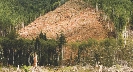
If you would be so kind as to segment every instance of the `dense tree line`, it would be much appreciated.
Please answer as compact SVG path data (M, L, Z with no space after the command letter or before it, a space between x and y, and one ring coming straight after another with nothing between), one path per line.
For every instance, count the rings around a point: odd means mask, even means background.
M88 63L94 66L96 63L101 62L99 63L105 66L111 66L119 63L116 61L122 60L127 61L129 66L133 66L132 59L133 61L133 43L129 41L128 41L127 45L124 45L124 43L122 39L107 38L108 39L100 40L98 41L94 39L90 39L87 41L79 42L75 42L67 44L65 44L66 42L64 34L60 34L55 41L55 39L47 39L46 34L40 33L40 34L37 39L32 40L17 38L17 34L15 34L15 31L12 31L7 37L1 38L0 39L0 59L0 63L3 63L4 66L11 65L15 66L20 65L32 65L33 63L33 59L35 51L36 52L38 56L38 65L44 66L47 65L61 65L62 59L62 49L63 45L65 45L69 47L71 47L73 53L74 52L77 54L73 57L72 58L73 54L70 58L71 64L72 65L83 63Z
M121 39L117 40L113 38L109 38L102 40L98 41L94 39L90 39L87 41L81 42L77 42L69 44L71 47L73 52L77 53L77 57L76 55L72 60L75 60L73 61L77 63L75 64L80 64L80 63L82 64L87 63L93 65L91 66L95 66L95 64L99 62L101 64L105 66L108 66L109 67L113 65L120 64L119 60L120 61L125 61L129 64L126 65L133 66L133 61L132 63L133 57L133 43L129 41L128 45L124 46L123 40Z
M7 66L7 65L11 65L15 66L20 65L32 65L33 63L33 57L35 52L37 53L38 57L38 65L59 65L59 61L61 61L60 58L61 60L60 56L61 52L61 47L59 46L62 46L65 42L65 38L63 34L59 35L59 38L57 40L53 39L47 39L46 34L40 33L39 37L34 40L23 39L21 38L17 38L17 35L14 30L13 32L9 33L8 36L0 39L0 58L1 56L0 61L0 63L2 63Z

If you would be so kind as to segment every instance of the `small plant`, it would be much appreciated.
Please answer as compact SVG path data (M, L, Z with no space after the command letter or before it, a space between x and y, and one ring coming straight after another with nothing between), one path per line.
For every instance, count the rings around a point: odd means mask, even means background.
M25 72L30 72L30 70L28 70L32 67L30 66L28 66L24 65L23 68Z
M120 65L116 64L116 69L120 70Z

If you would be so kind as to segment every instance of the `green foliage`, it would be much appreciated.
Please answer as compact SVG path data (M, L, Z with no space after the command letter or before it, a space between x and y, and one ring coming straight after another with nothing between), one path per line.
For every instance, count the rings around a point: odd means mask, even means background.
M46 64L55 65L59 65L58 62L58 56L60 56L61 50L60 52L59 44L60 42L65 42L65 41L61 39L59 40L49 39L45 40L41 38L37 38L36 40L18 39L14 38L15 37L11 38L10 39L10 35L8 39L7 37L1 39L1 43L0 41L1 46L1 50L3 50L3 55L4 59L2 60L4 65L8 64L12 65L13 63L13 53L14 55L14 66L18 65L18 63L21 67L22 63L24 65L30 65L28 64L28 60L30 57L30 62L33 63L32 59L33 59L32 53L36 52L38 56L38 61L39 65L48 65ZM96 62L99 62L105 66L112 66L113 64L117 64L116 60L125 60L129 62L131 66L132 64L133 66L132 59L133 55L132 54L133 43L132 42L128 43L125 47L123 44L124 44L122 39L118 39L109 38L102 40L98 41L94 39L89 39L88 41L78 42L73 43L69 44L72 48L72 49L77 55L74 60L76 63L85 62L87 62L91 64L91 65L95 65ZM61 56L60 58L59 62L61 60ZM71 60L73 60L72 57ZM27 70L27 68L24 69ZM7 60L9 59L10 61ZM61 43L63 44L65 43ZM57 51L58 49L59 51Z
M0 16L3 20L1 21L5 22L7 21L3 21L7 19L8 20L12 23L10 24L17 24L23 22L28 23L32 21L33 19L34 21L34 17L38 17L40 13L41 14L45 14L43 13L47 12L51 10L51 5L55 2L57 1L53 0L49 0L41 1L36 0L32 1L28 0L29 1L25 0L21 1L22 0L14 0L10 1L6 0L5 1L1 1L1 3L0 8L1 6L0 12L1 12Z
M36 37L36 40L30 40L26 39L18 38L17 37L15 34L15 32L9 32L12 33L7 35L9 36L1 38L0 39L0 52L4 53L2 54L4 55L0 55L0 58L4 57L3 62L4 65L11 64L9 65L14 65L14 66L18 65L22 66L20 65L30 65L30 62L32 65L33 61L33 55L31 55L35 52L37 53L38 57L38 61L39 65L45 65L49 64L54 65L58 65L57 61L58 53L56 50L59 46L57 45L59 45L58 42L59 44L58 40L51 39L47 39L45 34L44 36L41 32L40 35L37 39ZM27 70L26 67L25 69Z
M9 39L13 39L17 38L18 34L17 35L16 31L11 31L7 36Z
M59 57L60 63L58 64L61 64L62 57L62 53L63 47L66 43L66 42L65 36L62 32L59 37L57 33L57 39L59 50L59 54L60 52Z
M77 44L79 45L76 46L77 43L74 43L73 43L71 47L73 48L72 49L74 48L73 47L78 47L74 49L73 51L77 53L78 57L78 60L76 56L75 57L76 60L75 61L79 63L86 62L92 65L95 65L97 61L98 62L101 62L99 63L105 66L108 66L109 67L115 64L119 64L116 62L118 58L118 60L124 60L129 62L130 64L128 65L132 65L132 54L130 53L133 53L132 50L132 45L133 45L131 41L125 48L124 45L123 40L121 39L117 39L117 40L112 38L108 38L103 40L98 41L93 39L90 39L86 42L82 42ZM77 51L79 52L76 52Z
M0 43L1 43L3 38L1 36L0 39Z
M66 43L65 36L63 33L61 33L59 39L59 43L60 45L64 45Z
M92 47L96 45L97 45L97 41L94 39L89 39L88 42L88 47Z
M46 35L46 33L44 34L41 32L39 36L40 39L47 40Z
M83 0L87 2L88 2L88 3L93 5L95 8L96 4L98 4L98 8L99 8L106 13L106 16L107 14L114 23L114 25L116 29L118 32L122 32L123 28L127 25L128 21L128 18L131 18L131 14L133 13L131 13L133 9L133 4L131 0L113 0L107 1L109 0ZM130 19L131 21L132 23L132 19Z
M30 70L28 70L32 67L31 66L27 66L25 65L21 68L23 68L25 72L30 72Z
M130 19L130 23L133 28L133 14L132 14Z
M74 50L74 51L79 47L80 43L78 42L74 42L69 44L67 44L71 46L72 50Z
M19 25L23 23L26 25L31 22L36 18L50 11L55 9L56 8L61 4L64 4L59 2L63 1L61 0L31 0L33 1L29 0L9 0L11 1L7 0L0 0L0 31L1 29L4 30L6 29L7 30L11 25L15 27L17 25Z

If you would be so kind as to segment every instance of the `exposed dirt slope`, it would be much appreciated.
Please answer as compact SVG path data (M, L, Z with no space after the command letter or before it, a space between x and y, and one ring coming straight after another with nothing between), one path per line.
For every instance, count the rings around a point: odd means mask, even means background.
M83 1L79 1L74 0L66 2L64 5L63 5L59 7L53 11L49 12L46 14L38 18L33 22L27 26L18 31L18 32L21 37L31 39L37 37L40 32L46 33L47 37L50 38L56 38L57 34L60 34L62 32L64 33L68 42L78 41L85 40L89 38L102 39L106 37L107 37L107 33L106 26L101 23L103 23L100 18L101 18L100 15L101 12L95 12L95 9L91 7L86 5Z

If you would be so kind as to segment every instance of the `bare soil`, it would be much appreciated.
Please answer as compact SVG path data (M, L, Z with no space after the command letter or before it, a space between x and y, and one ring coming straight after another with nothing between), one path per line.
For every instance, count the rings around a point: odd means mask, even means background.
M20 37L30 39L36 38L40 33L41 31L46 34L48 38L56 38L57 36L57 34L64 33L66 37L67 42L71 42L87 40L89 38L99 39L103 39L107 37L108 37L108 32L110 31L109 27L112 23L108 21L108 22L103 20L102 11L96 12L95 8L92 7L81 0L71 0L67 2L53 11L51 11L46 14L41 16L36 19L31 23L27 26L26 26L18 31L18 35L19 33Z

